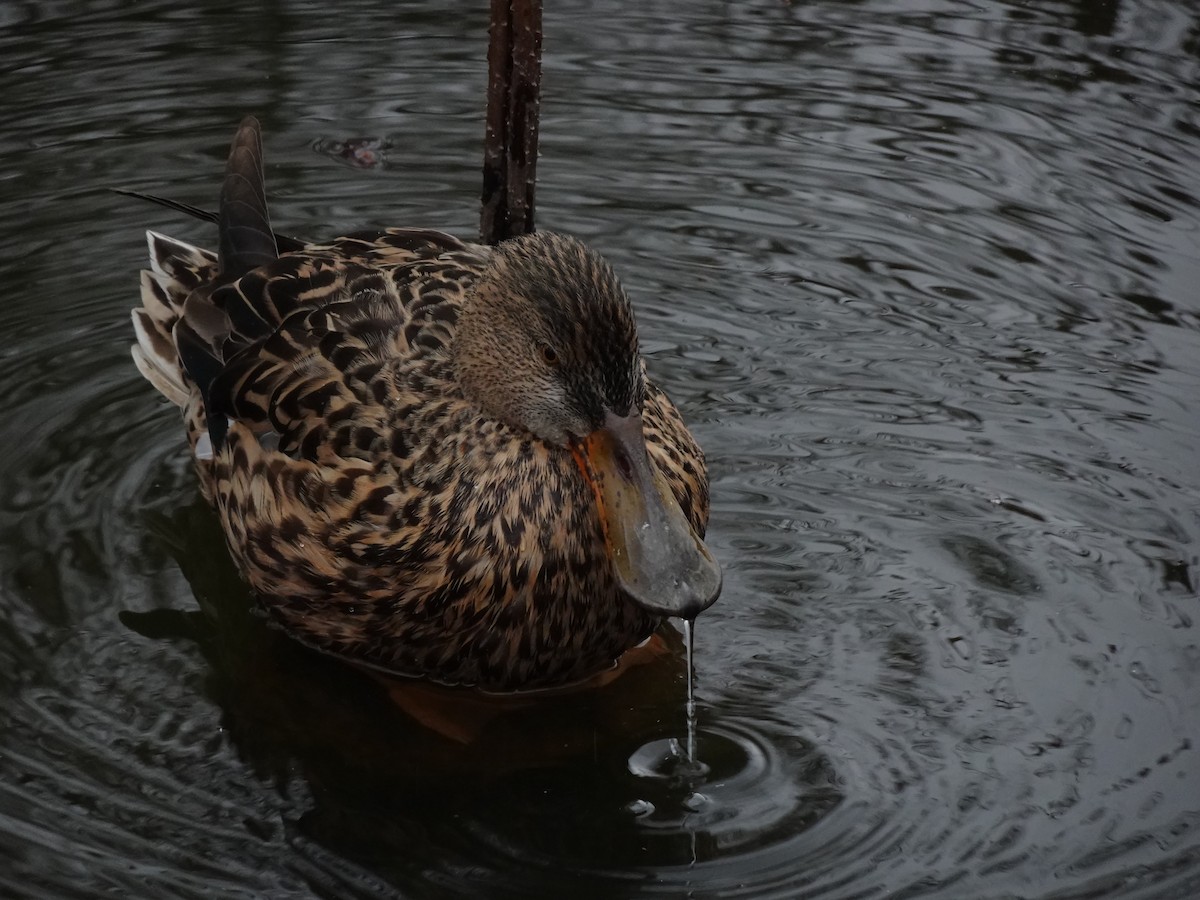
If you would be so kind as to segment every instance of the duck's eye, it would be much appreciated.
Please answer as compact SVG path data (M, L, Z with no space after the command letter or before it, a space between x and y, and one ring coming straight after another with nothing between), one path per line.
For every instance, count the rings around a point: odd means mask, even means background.
M542 344L540 350L543 361L547 364L552 366L557 364L559 359L557 351L551 346L547 344Z

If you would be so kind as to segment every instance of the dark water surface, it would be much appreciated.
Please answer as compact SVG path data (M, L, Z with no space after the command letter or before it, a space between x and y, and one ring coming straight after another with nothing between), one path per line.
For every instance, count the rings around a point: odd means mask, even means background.
M505 721L465 748L418 728L365 679L296 648L257 620L194 489L177 416L135 372L127 351L146 226L211 245L211 229L106 192L120 184L211 206L233 125L252 110L266 127L269 189L279 230L317 238L365 224L425 224L471 236L477 225L486 4L6 2L0 6L0 326L0 897L681 897L1200 897L1200 647L1196 582L1200 526L1200 11L1181 0L585 2L548 3L540 226L580 234L611 258L635 297L652 372L670 390L708 451L713 477L712 545L726 565L725 595L697 627L699 783L664 772L658 749L683 735L683 669L677 661L627 676L610 690Z

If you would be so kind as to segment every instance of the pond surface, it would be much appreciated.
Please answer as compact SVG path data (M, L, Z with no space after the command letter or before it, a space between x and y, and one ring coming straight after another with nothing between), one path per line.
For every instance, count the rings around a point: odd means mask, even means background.
M106 191L124 185L211 207L234 124L248 111L263 119L274 220L282 232L324 238L361 225L421 224L471 236L477 228L486 15L483 3L197 3L7 2L0 6L2 325L0 404L0 896L301 897L1193 898L1200 895L1200 508L1200 15L1192 4L1162 0L924 0L548 3L539 225L583 236L612 260L635 298L651 372L675 398L710 457L714 501L710 543L725 565L725 595L697 624L699 784L664 775L656 752L683 732L684 673L678 658L622 678L610 689L502 720L465 747L418 727L365 678L295 647L255 617L190 474L178 417L137 374L127 354L146 227L212 246L211 228Z

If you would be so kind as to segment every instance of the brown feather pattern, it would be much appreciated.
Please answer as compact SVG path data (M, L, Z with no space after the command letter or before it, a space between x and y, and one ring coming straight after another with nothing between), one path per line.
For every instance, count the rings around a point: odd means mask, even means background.
M166 384L184 386L183 412L203 492L217 510L234 560L263 605L288 633L315 648L390 672L499 690L557 685L590 676L650 635L659 622L618 590L606 556L594 497L568 450L485 414L462 391L452 349L460 316L498 250L422 229L389 229L357 234L280 255L221 285L215 254L155 234L150 238L152 269L143 275L143 306L134 313L144 338L135 349ZM633 375L609 372L612 392L640 391L647 449L697 533L703 534L709 512L704 457L667 396L645 379L638 361ZM192 328L220 368L205 398L175 351L178 328ZM547 235L544 247L565 258L522 262L573 267L578 242ZM589 339L584 318L568 307L559 318L568 348ZM209 415L229 418L227 436L206 454ZM631 317L608 332L634 342L630 358L638 360ZM582 267L579 279L609 278Z

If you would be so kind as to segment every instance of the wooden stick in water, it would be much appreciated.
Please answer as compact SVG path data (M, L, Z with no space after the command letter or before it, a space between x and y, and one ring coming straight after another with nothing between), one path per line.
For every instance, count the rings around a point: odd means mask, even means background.
M483 174L481 241L490 244L534 231L534 197L538 136L541 67L541 0L491 0L491 20L489 36L489 79Z

